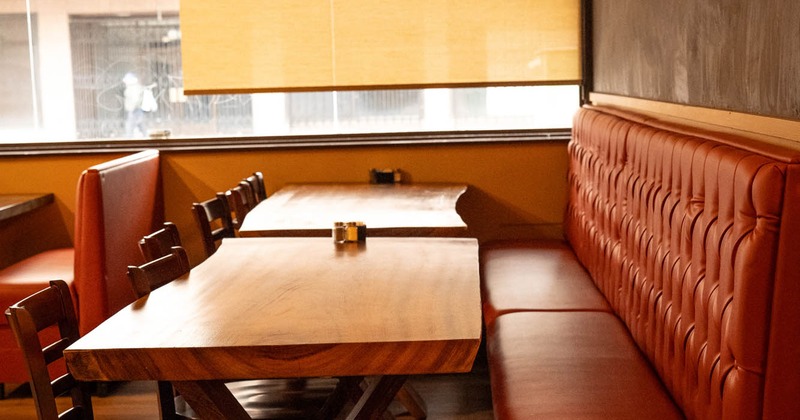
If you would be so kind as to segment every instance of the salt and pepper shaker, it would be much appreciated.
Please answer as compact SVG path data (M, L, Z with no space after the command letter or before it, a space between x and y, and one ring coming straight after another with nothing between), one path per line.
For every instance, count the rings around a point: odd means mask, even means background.
M364 242L366 239L366 225L362 222L335 222L332 231L333 238L335 243L356 242Z
M354 228L356 231L356 240L359 242L364 242L366 239L366 226L364 222L355 222L355 224Z
M341 222L335 222L333 227L332 232L334 243L344 243L346 240L346 228L345 223Z
M358 232L356 222L349 222L345 223L346 228L346 232L345 239L348 242L357 242L358 240Z

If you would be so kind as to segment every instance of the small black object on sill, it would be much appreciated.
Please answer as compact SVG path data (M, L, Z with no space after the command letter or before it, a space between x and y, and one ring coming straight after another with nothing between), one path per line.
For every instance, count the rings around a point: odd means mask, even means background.
M389 184L400 183L402 180L402 175L400 169L376 169L374 168L370 170L370 183L375 184Z

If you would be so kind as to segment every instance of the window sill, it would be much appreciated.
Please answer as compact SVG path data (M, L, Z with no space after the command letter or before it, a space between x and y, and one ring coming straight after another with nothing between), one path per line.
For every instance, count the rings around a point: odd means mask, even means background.
M131 152L152 148L164 151L230 151L302 148L431 145L481 143L497 143L543 141L568 141L571 137L571 129L523 130L429 132L352 134L263 137L227 137L130 140L0 144L0 156L25 156L66 155Z

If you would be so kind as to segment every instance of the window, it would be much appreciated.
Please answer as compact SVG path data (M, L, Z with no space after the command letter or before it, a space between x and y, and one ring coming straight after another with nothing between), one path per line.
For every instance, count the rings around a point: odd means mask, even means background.
M38 81L32 77L32 70L36 68L36 55L37 42L35 36L37 32L35 15L31 20L31 38L29 39L27 15L23 13L0 15L0 126L7 130L22 131L36 127L39 123L39 100Z
M184 95L181 56L181 34L177 1L158 0L145 5L131 1L97 3L89 0L63 2L31 1L31 11L26 13L26 1L16 0L0 11L0 143L11 143L129 139L168 136L172 138L257 136L283 136L317 134L551 128L568 128L579 103L578 85L442 89L412 89L213 95Z
M251 98L246 95L183 96L182 89L179 20L177 15L127 17L70 17L69 22L77 138L82 139L105 138L136 138L167 130L182 136L202 136L208 133L230 134L251 134L252 118ZM151 95L155 105L142 111L142 102L145 94Z

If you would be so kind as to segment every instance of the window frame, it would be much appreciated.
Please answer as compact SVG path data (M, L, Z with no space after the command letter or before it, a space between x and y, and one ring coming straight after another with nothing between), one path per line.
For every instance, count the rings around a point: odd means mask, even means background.
M430 145L507 143L524 142L565 142L571 140L571 128L554 128L518 129L459 130L455 131L425 131L327 134L260 135L239 137L213 136L183 137L179 138L122 140L100 138L96 139L41 142L0 143L0 156L9 157L24 156L66 155L128 152L151 148L167 151L241 151L301 148L423 146ZM592 91L591 26L591 0L581 0L582 58L581 79L557 84L572 84L578 87L578 108L588 102L588 95ZM545 85L550 83L537 83L537 85Z
M37 143L16 143L0 144L0 157L29 156L65 155L133 152L151 148L163 151L246 151L301 148L317 148L407 146L501 143L530 142L565 142L571 140L571 128L560 128L558 129L538 129L414 132L274 136L230 137L206 137L167 139L116 140L110 141L96 140Z

